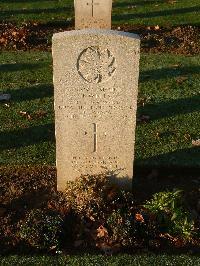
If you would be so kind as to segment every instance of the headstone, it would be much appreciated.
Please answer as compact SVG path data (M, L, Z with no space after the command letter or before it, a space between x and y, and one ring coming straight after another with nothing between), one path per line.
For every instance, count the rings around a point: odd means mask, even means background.
M105 29L111 29L111 20L112 4L112 0L75 0L74 4L75 6L75 29L84 29L88 28Z
M95 30L93 29L58 33L53 35L53 65L54 71L55 105L56 143L57 175L58 175L58 190L63 190L66 186L66 182L72 180L79 176L89 174L97 174L114 171L118 171L118 178L114 181L125 188L131 188L132 184L133 170L136 115L137 103L140 41L138 36L133 34L116 31L102 30Z

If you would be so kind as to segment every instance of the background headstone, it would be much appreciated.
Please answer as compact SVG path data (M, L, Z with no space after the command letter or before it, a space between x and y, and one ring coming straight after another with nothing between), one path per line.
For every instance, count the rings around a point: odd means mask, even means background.
M55 98L55 110L57 162L58 186L58 190L63 190L66 185L66 181L73 180L80 175L89 174L96 174L111 171L119 171L119 178L114 181L126 188L130 188L132 184L133 170L136 115L137 103L140 41L138 36L133 34L115 31L99 30L82 30L68 32L58 33L53 36L53 54L54 76Z
M84 29L88 28L105 29L111 29L111 20L112 4L112 0L76 0L74 1L75 9L75 29Z

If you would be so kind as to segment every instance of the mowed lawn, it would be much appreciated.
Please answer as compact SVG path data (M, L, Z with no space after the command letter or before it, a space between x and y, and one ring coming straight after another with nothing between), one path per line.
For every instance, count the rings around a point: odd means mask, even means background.
M192 146L192 140L196 140L200 138L200 91L199 87L200 77L200 68L199 63L200 56L191 56L187 57L179 55L163 54L142 54L140 65L140 75L138 105L138 119L136 135L136 165L143 166L176 166L180 167L185 166L196 167L200 167L200 154L199 147ZM0 165L55 165L55 148L54 125L53 97L52 72L52 58L50 52L3 52L0 56L0 92L11 94L11 102L0 102Z
M16 265L30 266L37 265L44 266L49 265L56 265L63 266L67 265L72 266L149 266L166 266L164 265L171 266L200 266L200 256L182 255L157 255L148 253L150 254L134 255L126 255L128 254L111 256L95 255L87 254L83 255L63 256L16 256L0 257L0 263L5 266Z
M128 1L120 0L113 0L113 9L112 18L113 24L123 24L158 25L162 25L169 26L186 24L195 25L200 25L200 6L199 0L126 0ZM1 0L0 5L0 21L4 20L18 22L19 24L30 21L48 23L46 22L57 23L67 23L74 20L74 15L73 0L21 0Z

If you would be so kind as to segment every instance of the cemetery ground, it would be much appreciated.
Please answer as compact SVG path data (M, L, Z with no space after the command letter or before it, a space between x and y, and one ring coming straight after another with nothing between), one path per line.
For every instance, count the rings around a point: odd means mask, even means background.
M199 225L200 197L199 193L200 181L199 171L200 167L199 135L200 123L199 114L200 98L199 83L200 79L199 70L199 8L198 1L114 1L113 28L138 33L142 36L142 53L141 58L136 139L136 153L134 187L133 195L126 194L107 184L103 176L99 182L94 177L92 182L79 183L68 192L69 204L62 195L55 192L56 178L52 72L51 39L52 33L73 28L73 12L72 1L1 1L0 6L1 19L0 92L11 95L10 101L0 101L0 192L0 211L2 226L0 230L1 241L0 246L4 254L37 252L41 250L51 254L57 253L61 242L66 254L74 254L74 256L44 257L46 256L22 257L14 256L1 258L4 264L20 264L19 259L25 264L30 265L42 261L44 265L60 260L60 264L85 265L103 264L108 265L150 264L187 265L199 265L199 240ZM98 255L77 256L75 250L87 252L91 243L95 252L99 250L104 253L126 252L138 254L134 256L123 254L109 259ZM151 200L151 208L144 207L146 201L152 199L153 193L181 188L183 193L168 194L164 192L157 202ZM78 202L73 190L81 194L84 202ZM69 221L74 221L74 230L69 230L72 226ZM160 252L168 252L168 255L156 255ZM33 219L39 227L31 226ZM48 224L48 228L43 228L44 220ZM96 194L101 186L101 195ZM176 255L180 253L186 253L186 255ZM155 210L152 215L152 205ZM117 209L123 210L120 214ZM88 190L83 189L87 185ZM46 230L50 233L45 235Z

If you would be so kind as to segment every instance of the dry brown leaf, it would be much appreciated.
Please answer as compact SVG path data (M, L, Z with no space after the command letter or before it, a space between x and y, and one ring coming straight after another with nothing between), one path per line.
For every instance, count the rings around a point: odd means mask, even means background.
M200 139L196 140L192 140L192 145L198 147L196 146L200 147Z
M104 238L108 237L108 233L107 229L103 226L101 225L97 230L97 237L99 238L103 238L104 236Z
M186 76L180 76L182 77L178 77L176 80L177 83L180 84L181 84L187 80L189 78Z
M135 220L139 222L144 223L145 222L143 217L142 214L138 213L136 213L135 216Z
M160 29L159 25L156 25L154 28L155 30L159 30Z
M30 120L32 119L30 115L31 114L26 113L28 112L21 111L19 112L21 116L25 117Z
M0 39L0 43L5 44L7 44L7 39L3 37L1 38Z

